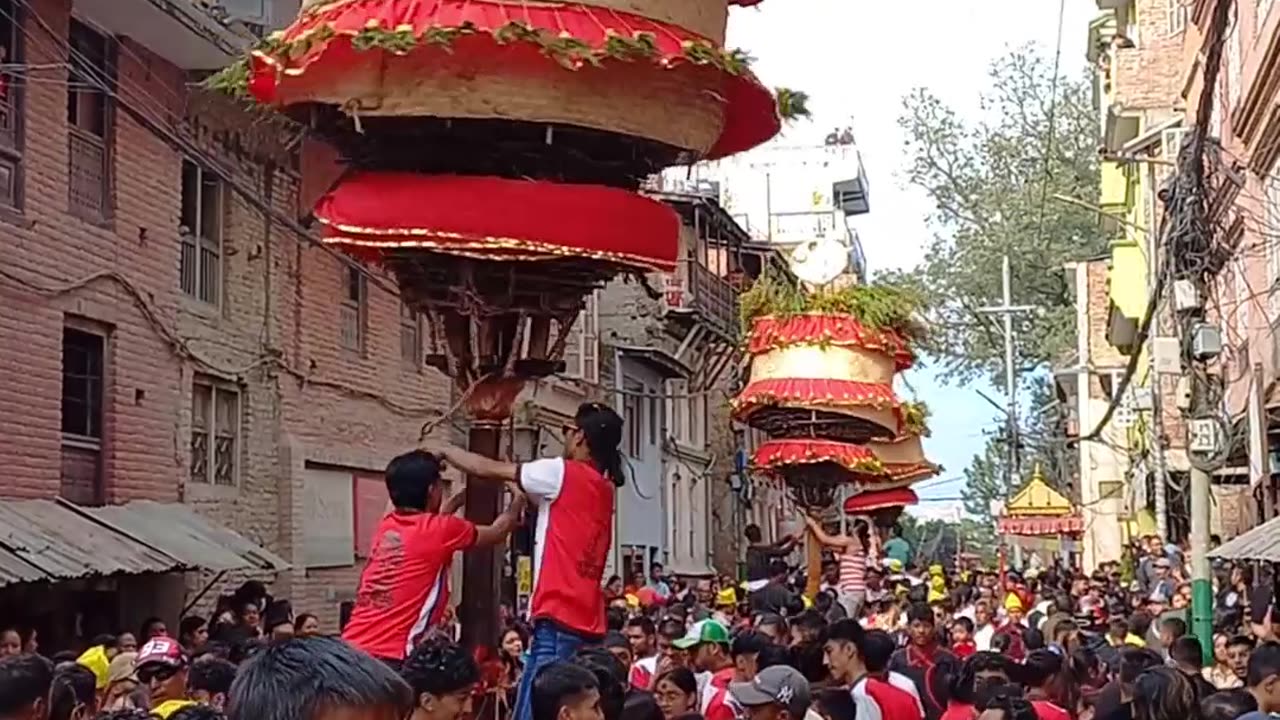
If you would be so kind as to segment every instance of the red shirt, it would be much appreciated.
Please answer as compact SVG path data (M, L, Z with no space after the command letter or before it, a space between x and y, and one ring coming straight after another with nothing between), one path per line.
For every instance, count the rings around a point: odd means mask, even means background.
M979 713L973 704L956 702L955 700L949 702L948 707L939 720L975 720L979 715Z
M604 596L601 585L612 536L615 487L592 466L584 462L555 458L534 461L521 466L519 472L520 485L538 509L533 562L533 590L529 613L531 620L548 619L568 630L594 637L603 636L606 629Z
M966 641L961 643L957 643L952 646L951 651L957 658L962 659L966 658L974 654L977 650L975 641Z
M910 692L887 681L873 677L865 677L855 683L851 691L855 704L857 720L922 720L923 714L920 700Z
M1071 720L1070 715L1066 710L1047 700L1032 700L1031 703L1035 710L1039 720Z
M449 572L454 552L474 546L477 535L476 526L455 516L430 513L400 513L393 511L381 520L374 534L370 556L360 579L356 602L349 622L343 632L343 638L352 645L376 657L396 660L403 659L432 626L440 621L449 599Z
M634 662L630 670L629 683L632 688L639 690L649 690L656 670L657 655L641 659Z
M704 688L701 705L701 713L706 720L734 720L738 714L736 705L729 694L728 689L735 676L735 667L729 667L716 672L709 680Z

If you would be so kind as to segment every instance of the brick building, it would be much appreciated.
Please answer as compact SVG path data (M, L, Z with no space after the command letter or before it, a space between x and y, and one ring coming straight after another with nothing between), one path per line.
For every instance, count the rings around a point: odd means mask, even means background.
M153 561L105 569L82 546L83 563L44 577L0 573L0 605L5 593L119 591L131 583L154 602L123 602L104 630L133 625L143 613L158 612L171 622L207 583L217 581L201 601L206 608L218 591L252 574L274 582L273 593L292 599L295 611L317 613L326 630L336 630L341 603L352 598L368 527L386 508L380 473L389 458L415 445L422 424L449 407L451 388L445 378L423 366L422 321L402 308L389 280L359 271L296 232L310 200L303 188L324 187L325 164L305 162L297 129L253 115L192 85L201 72L221 66L254 38L242 27L216 21L199 7L136 1L4 0L0 2L0 39L6 67L0 129L0 495L64 509L55 498L71 500L80 516L141 500L194 509L214 528L226 528L288 562L200 570L204 563ZM44 560L30 547L15 550L31 566ZM23 618L43 631L53 617ZM303 182L301 167L320 176Z

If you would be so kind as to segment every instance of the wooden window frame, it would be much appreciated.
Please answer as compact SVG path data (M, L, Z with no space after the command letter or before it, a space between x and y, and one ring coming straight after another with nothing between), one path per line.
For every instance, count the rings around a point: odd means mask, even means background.
M344 350L364 357L367 349L368 323L368 283L363 269L354 265L344 265L342 269L341 296L339 312L339 344ZM356 323L354 342L354 347L347 339L346 326L353 314ZM352 298L353 282L357 297Z
M91 25L73 17L67 30L67 45L74 53L77 33L91 34L102 39L103 67L89 69L87 74L77 69L83 62L74 56L69 57L67 98L68 166L68 207L71 214L93 223L109 223L114 217L114 182L115 92L117 80L117 58L118 46L114 38ZM100 209L89 208L77 201L74 189L75 146L77 142L95 146L100 149L102 157ZM83 126L79 121L72 118L73 107L78 108L78 97L85 93L102 93L101 136ZM76 87L80 85L96 85L96 78L102 78L108 87L101 90Z
M87 449L100 449L105 433L106 405L107 399L106 386L108 375L109 337L105 334L78 326L64 325L63 330L62 360L60 401L64 405L67 398L67 382L68 374L66 356L69 333L97 338L99 342L96 399L96 411L89 410L90 415L85 419L87 433L70 432L66 428L67 420L64 409L60 429L64 443ZM86 405L92 405L92 393L84 398ZM81 379L92 381L92 376L85 376Z
M0 129L0 163L8 163L11 167L12 197L6 197L0 191L0 205L20 212L24 205L24 188L25 108L23 87L15 81L18 75L5 73L0 76L4 89L4 96L0 100L0 105L8 110L11 126L8 130ZM16 0L0 0L0 21L9 23L9 38L0 37L0 45L5 46L6 52L0 59L0 63L20 65L26 61L26 49L22 30L25 14L22 4Z
M191 458L190 477L192 482L203 486L237 488L240 482L240 458L243 447L243 394L237 385L208 376L198 374L191 384L192 413L191 422ZM220 482L217 473L217 444L219 437L218 420L219 398L228 395L234 396L232 418L230 461L230 480ZM197 472L197 435L200 431L206 435L203 451L204 473L201 477ZM208 401L202 423L198 425L196 394L202 391L208 392Z
M184 217L180 218L179 236L181 245L180 260L180 288L187 297L221 308L223 299L222 285L224 281L225 189L221 179L194 161L184 158L182 162L182 211L185 216L186 207L187 173L190 168L195 174L196 196L193 200L195 229L186 226ZM212 183L210 190L215 196L213 238L205 237L205 184L211 177ZM206 272L206 254L211 255L215 268L212 274ZM192 266L188 274L187 259L190 255ZM189 287L187 282L189 274L191 279Z

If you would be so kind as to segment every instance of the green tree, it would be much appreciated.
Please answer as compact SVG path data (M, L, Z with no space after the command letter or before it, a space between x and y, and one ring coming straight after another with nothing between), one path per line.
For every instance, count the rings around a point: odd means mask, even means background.
M1001 299L1001 257L1007 253L1011 259L1014 303L1038 306L1037 315L1023 320L1018 329L1018 363L1027 370L1061 357L1074 343L1071 288L1062 267L1067 261L1096 255L1108 247L1094 211L1054 200L1056 194L1096 205L1098 190L1096 106L1085 78L1054 77L1053 61L1032 47L1022 47L995 61L990 68L990 85L981 98L981 117L974 121L963 118L930 90L921 87L906 97L899 122L906 135L907 179L925 191L935 206L928 220L934 235L921 265L905 273L892 273L882 279L916 285L930 306L932 353L938 356L944 379L965 381L985 375L998 384L1003 382L1003 339L997 320L976 311Z

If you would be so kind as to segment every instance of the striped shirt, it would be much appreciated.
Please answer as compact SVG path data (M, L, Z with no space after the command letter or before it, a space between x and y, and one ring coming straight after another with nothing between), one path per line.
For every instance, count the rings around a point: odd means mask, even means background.
M839 573L838 588L841 594L848 594L865 593L867 589L866 578L867 556L865 552L852 549L847 547L838 557L839 567Z

